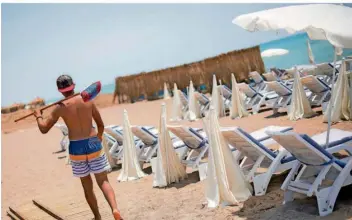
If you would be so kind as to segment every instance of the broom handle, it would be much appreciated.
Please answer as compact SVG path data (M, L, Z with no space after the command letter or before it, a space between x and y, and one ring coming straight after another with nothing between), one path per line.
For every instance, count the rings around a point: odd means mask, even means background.
M63 99L51 104L44 107L39 110L42 111L53 106L58 104L62 102L72 98L76 96L80 95L80 93L75 94L73 95ZM20 118L15 120L15 122L17 122L26 118L34 114L34 112L31 113Z

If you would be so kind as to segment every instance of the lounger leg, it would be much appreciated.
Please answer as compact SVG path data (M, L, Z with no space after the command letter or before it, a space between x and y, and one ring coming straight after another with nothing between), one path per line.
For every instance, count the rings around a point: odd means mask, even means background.
M263 155L261 155L254 164L252 168L246 177L246 180L250 182L254 181L253 180L254 175L256 171L264 159L266 157Z
M63 151L67 150L66 149L66 144L67 146L66 142L67 143L65 140L67 136L64 135L61 140L60 143L62 152Z
M209 147L209 145L206 145L202 148L204 148L199 154L197 158L193 167L193 169L199 166L199 164L202 158L203 158Z
M347 164L338 176L334 182L329 193L327 203L327 211L323 213L319 213L321 214L319 215L324 216L331 213L332 212L338 195L342 186L344 186L345 181L347 178L351 178L351 172L350 174L352 167L352 160L349 160L349 162ZM319 211L320 212L320 208Z
M110 155L112 155L112 157L115 153L117 149L118 145L118 144L119 143L115 142L112 147L111 147L109 151Z
M313 195L313 193L317 191L319 186L325 178L326 175L331 168L332 165L331 164L329 165L324 166L320 172L319 173L315 180L311 186L308 192L307 191L307 196L309 196L309 197Z
M302 164L298 161L295 161L295 162L291 170L287 176L284 182L281 187L282 190L285 191L286 191L290 183L290 182L294 180L294 176L295 176L298 170L301 165Z
M254 176L253 181L255 191L255 195L258 196L265 195L267 188L270 182L272 176L278 169L281 164L281 161L284 156L287 155L287 151L285 149L281 149L280 153L278 154L274 160L270 165L268 170L265 173Z
M283 205L287 204L288 203L293 201L294 200L293 195L293 191L289 190L286 190L284 193L284 200Z
M233 157L235 160L235 161L239 162L241 156L241 152L238 150L234 150L236 151L232 152ZM242 159L244 160L247 158Z

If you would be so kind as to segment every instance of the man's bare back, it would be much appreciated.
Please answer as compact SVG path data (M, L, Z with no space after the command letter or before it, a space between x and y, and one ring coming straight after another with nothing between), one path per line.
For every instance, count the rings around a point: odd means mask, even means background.
M96 131L92 126L92 120L94 116L97 117L96 113L96 106L91 102L84 102L80 96L75 97L66 101L61 105L57 107L57 112L58 116L62 117L65 123L68 128L69 138L71 140L79 140L88 138L97 135Z
M65 101L56 107L46 119L44 119L40 110L34 112L38 125L39 130L44 134L48 132L61 117L64 121L68 129L70 142L69 147L69 154L73 175L80 178L82 183L86 199L93 213L96 220L101 220L97 201L93 189L93 185L90 173L95 175L97 183L98 184L110 206L114 219L118 220L122 219L118 210L114 192L107 178L107 171L110 167L101 144L104 129L104 125L99 112L93 102L84 102L81 96L76 96ZM71 77L67 75L61 75L57 80L57 86L59 91L66 97L70 97L74 95L74 89L75 85ZM98 132L92 127L93 118L96 124Z

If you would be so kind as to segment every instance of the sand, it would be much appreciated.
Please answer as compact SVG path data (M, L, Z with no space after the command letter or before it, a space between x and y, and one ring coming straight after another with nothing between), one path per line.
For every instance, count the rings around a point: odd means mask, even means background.
M152 174L138 181L119 183L116 180L120 171L118 169L109 173L109 178L116 193L118 205L126 219L319 219L318 212L315 198L298 198L292 203L282 206L283 192L280 187L286 175L281 175L274 177L265 196L251 198L242 204L230 207L210 209L205 206L205 181L199 181L197 172L190 174L189 179L178 184L174 184L165 189L158 189L152 188ZM54 128L46 135L40 133L33 119L29 119L15 125L11 120L24 113L15 113L11 115L2 115L2 216L4 216L9 205L17 205L27 203L36 198L43 198L54 201L64 197L74 196L84 200L84 195L80 185L80 180L72 177L71 167L65 164L64 153L53 153L60 150L60 141L62 134L58 129ZM158 126L162 100L130 104L112 105L110 97L106 96L99 106L105 125L114 124L121 124L123 115L123 109L127 110L132 125L151 125ZM287 115L283 113L279 116L271 117L272 111L263 111L262 113L238 120L232 120L228 117L220 119L220 126L239 126L248 131L252 131L270 125L292 126L298 132L313 135L326 130L328 124L322 123L322 115L309 119L305 119L294 122L287 119ZM341 192L336 204L336 211L323 219L347 219L352 217L352 187L347 187ZM347 130L352 130L352 122L340 122L332 127ZM201 120L194 122L180 122L197 127L202 127ZM167 100L168 116L171 116L171 100ZM100 190L96 189L97 196L102 199ZM150 167L145 165L145 171L150 174ZM6 215L3 219L9 219ZM107 204L103 199L102 203Z

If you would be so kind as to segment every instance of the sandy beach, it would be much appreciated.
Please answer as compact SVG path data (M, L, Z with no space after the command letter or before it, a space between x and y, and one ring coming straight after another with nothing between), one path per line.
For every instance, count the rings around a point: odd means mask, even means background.
M299 198L290 204L282 206L283 192L280 188L286 174L275 176L270 184L268 192L265 196L251 198L238 206L210 209L205 206L205 181L199 181L197 172L190 174L188 179L178 184L174 184L165 189L157 189L152 187L153 176L151 175L137 181L118 183L116 179L119 173L119 169L115 169L108 175L116 194L119 207L126 219L319 219L318 212L315 198ZM84 201L84 195L80 185L80 180L72 177L71 167L65 164L64 153L54 153L60 150L60 141L62 134L58 129L54 128L46 135L41 134L31 118L16 124L10 121L22 113L15 115L1 115L10 119L2 120L2 216L6 219L10 219L6 215L6 211L9 206L16 206L30 202L35 198L44 198L48 201L54 201L74 196L75 200ZM128 111L131 125L149 125L158 126L160 110L160 106L163 100L131 104L111 105L111 99L107 96L96 100L102 115L105 125L116 124L121 124L124 108ZM296 121L289 121L285 113L276 117L272 117L272 110L263 110L262 113L238 120L232 120L228 117L220 119L220 126L239 126L247 130L252 131L270 125L292 126L295 131L312 135L326 131L327 125L322 120L322 115L313 118ZM352 219L352 211L351 186L342 190L335 206L336 212L322 219ZM342 122L332 126L337 129L352 130L352 122ZM191 122L181 122L178 124L188 124L195 127L202 127L202 121ZM107 205L100 190L96 189L97 194L103 207ZM171 114L171 107L172 99L166 101L169 117ZM144 168L146 173L151 173L149 165L145 163ZM105 105L98 103L105 101ZM319 112L319 108L314 110Z

